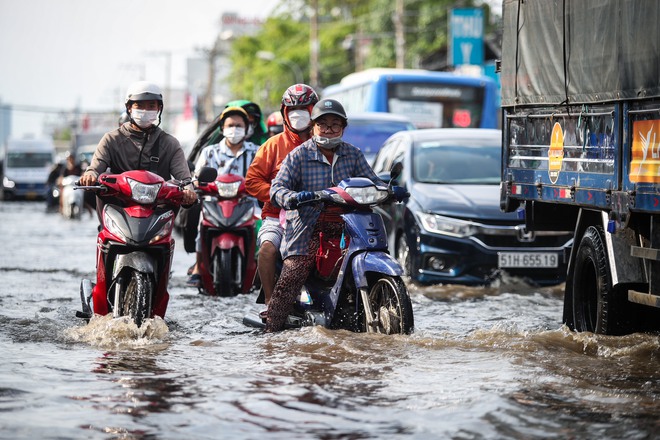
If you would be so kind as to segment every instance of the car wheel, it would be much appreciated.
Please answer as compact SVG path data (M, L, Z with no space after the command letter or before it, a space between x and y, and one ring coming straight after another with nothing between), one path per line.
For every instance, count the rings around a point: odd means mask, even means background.
M411 273L411 266L410 249L404 234L401 234L397 241L397 249L396 254L397 260L403 269L404 275L410 277Z

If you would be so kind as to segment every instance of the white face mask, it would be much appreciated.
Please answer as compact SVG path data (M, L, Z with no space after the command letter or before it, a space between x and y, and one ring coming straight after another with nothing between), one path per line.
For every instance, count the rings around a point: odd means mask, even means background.
M310 117L310 113L306 110L293 110L287 113L288 118L291 128L297 131L301 131L309 127L311 121Z
M253 125L251 123L248 127L247 133L245 137L248 139L254 134L255 129Z
M241 127L230 127L223 129L223 136L233 145L240 143L245 137L245 129Z
M131 116L133 120L139 127L143 128L147 128L152 125L158 119L158 115L159 111L144 110L138 109L131 109Z
M316 135L314 134L313 139L319 147L330 150L336 148L339 144L343 142L342 138L341 136L333 138L329 138Z

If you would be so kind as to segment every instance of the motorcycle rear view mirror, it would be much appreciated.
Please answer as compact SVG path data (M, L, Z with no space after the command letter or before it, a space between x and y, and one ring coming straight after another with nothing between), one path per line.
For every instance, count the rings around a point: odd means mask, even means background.
M400 175L403 169L403 165L400 161L393 164L391 169L390 172L390 177L392 180L397 179Z
M215 168L209 167L203 167L200 171L198 175L198 181L203 183L207 183L211 182L215 180L217 176L217 171Z

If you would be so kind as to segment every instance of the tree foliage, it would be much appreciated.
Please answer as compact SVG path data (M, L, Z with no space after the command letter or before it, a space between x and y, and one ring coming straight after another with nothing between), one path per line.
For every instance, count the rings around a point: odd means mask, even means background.
M310 34L313 3L317 3L319 60L318 84L311 84L319 89L337 82L344 76L356 70L374 67L394 67L396 63L395 30L394 18L396 1L388 0L282 0L257 35L239 37L233 42L231 55L232 67L229 81L235 97L251 99L261 104L264 111L271 111L279 108L281 96L285 89L296 81L296 70L301 71L305 82L310 84ZM404 0L405 68L424 68L424 60L446 48L448 40L448 17L452 7L470 7L483 4L481 0ZM273 60L262 59L256 55L261 51L275 55ZM485 6L485 23L489 24L489 9Z

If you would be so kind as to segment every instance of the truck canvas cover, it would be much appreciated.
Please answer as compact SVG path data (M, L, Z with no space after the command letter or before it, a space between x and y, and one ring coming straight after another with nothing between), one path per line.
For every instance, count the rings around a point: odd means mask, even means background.
M562 103L578 104L648 98L660 95L660 0L503 0L503 41L501 78L503 107L522 105L554 105Z

